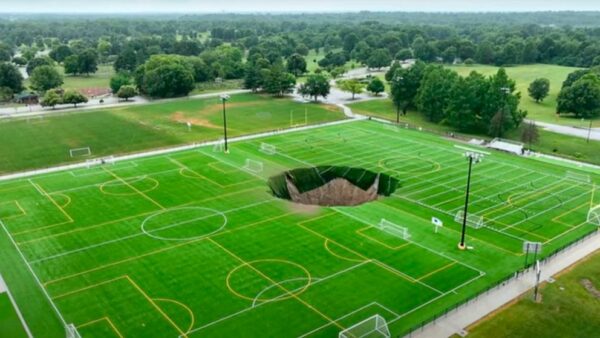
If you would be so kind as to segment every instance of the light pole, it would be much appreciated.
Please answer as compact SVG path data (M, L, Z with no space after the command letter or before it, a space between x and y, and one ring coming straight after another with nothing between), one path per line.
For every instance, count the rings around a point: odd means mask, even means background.
M223 117L224 137L224 149L225 153L229 153L227 135L227 128L226 107L226 102L230 99L229 95L224 94L219 96L222 103L223 109Z
M467 221L468 208L470 188L471 180L472 168L473 164L479 163L483 158L483 153L473 152L470 151L465 153L465 157L467 158L468 162L468 172L466 192L465 203L464 207L462 228L461 235L461 240L457 247L461 250L466 250L465 240Z
M590 116L589 126L588 130L587 143L589 144L591 136L592 128L593 119Z
M397 114L396 123L399 124L400 112L401 108L400 106L400 102L397 102L396 109L397 107ZM404 78L401 76L397 76L395 80L396 82L403 81L404 81Z

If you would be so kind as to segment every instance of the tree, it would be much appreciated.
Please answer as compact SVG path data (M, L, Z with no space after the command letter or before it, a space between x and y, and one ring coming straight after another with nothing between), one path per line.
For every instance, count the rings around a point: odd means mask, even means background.
M488 125L488 135L495 137L501 137L508 131L517 128L521 123L527 114L526 112L519 109L520 93L515 93L516 87L515 82L508 77L504 68L500 68L497 73L489 78L489 84L485 99L481 113L482 122Z
M130 85L131 83L131 78L128 74L122 73L116 73L110 80L110 87L113 94L117 94L122 86Z
M407 49L402 49L397 52L394 59L402 61L406 60L411 59L413 58L413 54L411 50L406 48Z
M0 87L8 88L14 93L20 93L23 89L23 78L21 74L17 68L13 65L8 63L0 63Z
M246 63L246 69L244 79L244 88L249 89L255 92L262 87L263 83L263 76L262 69L257 65L250 63Z
M72 90L66 90L63 96L63 103L68 104L73 104L75 108L76 106L77 108L77 104L83 103L87 103L88 101L87 97L80 93L80 92Z
M12 62L17 65L20 66L25 66L27 64L27 60L25 58L18 56L14 57L13 56Z
M391 88L391 97L398 111L402 111L403 115L406 115L409 107L414 107L418 89L420 86L422 78L424 74L425 64L421 62L418 62L411 67L406 69L402 68L397 68L395 73L394 73L390 82Z
M95 73L98 69L98 57L97 52L93 49L87 49L78 55L78 63L79 63L78 67L79 73L88 75L91 73Z
M293 90L296 84L296 79L293 74L284 72L280 65L275 65L265 73L263 83L263 90L267 93L282 96L285 94L293 92Z
M531 149L532 144L537 142L539 138L539 132L537 126L534 121L530 121L530 122L524 125L521 135L521 141L524 143L528 144L528 148Z
M471 133L478 133L485 132L487 127L481 117L484 101L488 91L489 81L481 74L474 71L464 78L459 77L452 89L452 96L447 108L446 123L460 131Z
M195 88L194 74L194 70L188 59L182 56L172 55L153 55L146 63L137 69L135 77L137 86L140 91L152 97L165 98L183 96L188 94Z
M36 68L31 75L30 79L31 87L32 89L43 92L47 91L47 90L60 87L63 83L63 78L57 70L53 66L44 65Z
M369 92L373 93L375 96L379 96L379 94L384 92L385 90L385 85L383 81L377 77L373 77L373 78L369 83L366 88Z
M45 94L40 103L42 107L51 107L54 109L56 105L60 104L63 102L60 93L56 90L48 90Z
M66 57L63 62L64 70L65 74L74 75L76 75L80 73L79 62L79 56L77 55L71 55L67 57Z
M53 63L51 59L47 57L38 57L31 59L28 63L26 67L26 71L28 75L32 75L33 72L37 67L42 66L53 66Z
M138 65L138 58L135 50L131 48L126 48L120 53L118 55L113 66L116 72L134 72Z
M367 67L372 68L381 69L379 68L390 66L392 60L389 51L386 49L376 49L369 58L367 62Z
M550 88L550 81L545 78L538 78L531 83L528 89L529 95L532 98L538 103L548 96Z
M307 64L305 58L299 54L292 54L287 60L287 69L288 71L296 76L299 76L307 71Z
M558 105L557 112L560 114L573 114L577 117L586 118L594 117L600 115L600 77L593 73L589 73L573 83L573 84L562 89L558 97Z
M14 53L12 48L6 44L2 43L0 43L0 62L6 62L10 61L13 56Z
M364 84L359 81L355 79L349 79L351 80L346 80L338 81L338 87L343 91L348 92L352 94L352 100L354 100L356 94L359 94L363 92L365 88L365 84Z
M131 85L125 85L121 86L117 93L117 97L121 99L125 99L125 101L126 101L130 100L128 99L137 95L137 91L135 87Z
M330 84L328 80L325 76L320 74L310 75L307 79L305 83L301 85L299 89L299 93L303 96L313 97L315 101L318 101L318 97L321 96L325 98L329 95L330 91Z
M69 46L65 45L59 45L51 50L49 54L50 57L54 60L59 63L64 62L65 59L73 54Z
M437 123L443 120L446 116L448 107L451 100L453 88L458 77L457 73L441 66L428 66L417 93L416 101L418 109L426 116L428 120Z

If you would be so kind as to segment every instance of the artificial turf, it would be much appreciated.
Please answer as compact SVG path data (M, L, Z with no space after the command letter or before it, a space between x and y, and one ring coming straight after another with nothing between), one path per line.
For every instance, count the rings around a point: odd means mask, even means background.
M453 218L463 205L467 164L455 141L371 121L358 121L233 143L229 155L208 147L103 166L44 175L0 183L0 218L4 232L0 239L0 268L33 332L48 338L65 336L49 302L55 304L66 322L75 324L83 337L223 337L238 336L257 337L330 336L376 313L385 317L394 336L401 334L514 273L523 266L522 244L525 240L544 243L542 257L598 228L585 220L591 205L600 204L600 196L593 193L600 176L567 167L492 151L474 170L470 212L483 217L486 227L476 230L469 227L467 241L472 250L458 251L460 225ZM305 208L274 198L268 191L267 178L292 168L322 165L359 167L395 176L401 183L393 196L356 207ZM375 227L383 218L409 230L410 238L397 237ZM263 163L263 170L254 172L244 168L248 159ZM275 146L278 152L271 155L259 151L262 142ZM446 224L436 233L430 217L438 217ZM50 300L45 298L28 266L43 286Z

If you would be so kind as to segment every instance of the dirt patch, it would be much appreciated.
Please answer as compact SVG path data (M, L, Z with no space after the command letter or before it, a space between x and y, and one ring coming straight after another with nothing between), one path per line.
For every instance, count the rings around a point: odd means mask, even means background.
M351 183L347 180L342 178L336 178L318 188L302 193L300 193L292 181L288 179L286 181L292 202L308 205L333 206L354 206L377 200L378 196L379 176L372 185L366 191L360 188Z
M582 278L581 283L586 290L593 296L598 299L600 299L600 290L596 289L596 288L591 280L587 279L583 279Z
M189 123L195 126L198 126L210 128L220 128L222 127L216 125L209 121L205 119L197 118L186 117L184 113L180 112L176 112L171 115L170 119L178 123L182 123L184 124Z

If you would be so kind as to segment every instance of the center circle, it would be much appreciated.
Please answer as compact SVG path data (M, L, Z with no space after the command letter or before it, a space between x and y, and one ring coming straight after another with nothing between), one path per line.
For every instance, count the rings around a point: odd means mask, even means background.
M227 288L238 297L256 302L260 302L279 301L291 298L301 294L308 289L312 282L312 278L307 269L300 265L290 261L278 259L263 259L253 261L240 265L235 268L227 275L226 282Z
M397 157L392 157L381 160L379 164L382 168L390 170L398 173L407 174L417 173L422 174L431 173L439 170L441 166L437 162L427 159L419 157L413 156L399 156Z
M148 236L155 239L179 241L200 239L221 231L226 225L228 220L224 213L214 209L199 207L182 207L164 210L149 216L141 223L141 231Z

